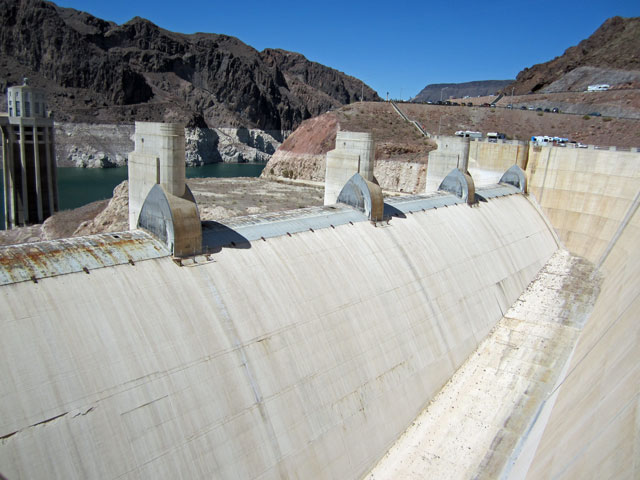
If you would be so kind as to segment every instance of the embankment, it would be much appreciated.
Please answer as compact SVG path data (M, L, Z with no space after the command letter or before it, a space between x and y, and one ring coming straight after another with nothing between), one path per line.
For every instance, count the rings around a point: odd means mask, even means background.
M321 220L332 225L245 243L238 241L197 263L179 267L159 244L143 234L114 234L0 249L3 311L0 341L0 473L7 478L358 478L369 469L467 358L556 250L555 239L537 210L523 195L511 194L470 207L464 204L413 211L376 226L366 221L338 222L340 216L358 214L346 207L325 207ZM285 220L298 223L307 221L291 213L275 217L265 228Z

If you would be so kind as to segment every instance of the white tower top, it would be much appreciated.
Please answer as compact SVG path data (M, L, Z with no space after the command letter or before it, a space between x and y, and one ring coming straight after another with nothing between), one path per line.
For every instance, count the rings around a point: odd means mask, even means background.
M43 118L47 118L47 107L45 94L44 90L32 87L28 85L28 79L24 77L23 85L17 86L9 87L7 93L7 102L9 113L9 117L16 117L31 118L36 117Z

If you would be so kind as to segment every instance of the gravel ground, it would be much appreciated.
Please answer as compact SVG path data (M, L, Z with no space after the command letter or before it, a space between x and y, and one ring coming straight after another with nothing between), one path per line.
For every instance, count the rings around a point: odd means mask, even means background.
M198 204L201 220L220 220L245 215L288 210L323 204L324 192L322 188L309 186L283 183L256 178L208 178L188 179L187 183L191 189ZM45 221L44 224L4 231L0 231L0 245L7 245L106 232L120 231L128 229L128 186L126 181L116 187L112 199L92 203L81 208L59 212Z

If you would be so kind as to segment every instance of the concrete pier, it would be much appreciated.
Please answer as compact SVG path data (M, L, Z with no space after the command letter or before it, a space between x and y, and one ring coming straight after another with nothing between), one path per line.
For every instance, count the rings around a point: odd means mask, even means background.
M374 181L373 172L375 149L373 138L370 133L339 131L336 138L336 148L328 152L326 158L325 189L324 205L328 205L336 203L341 190L347 182L355 173L359 173L365 180L370 182Z

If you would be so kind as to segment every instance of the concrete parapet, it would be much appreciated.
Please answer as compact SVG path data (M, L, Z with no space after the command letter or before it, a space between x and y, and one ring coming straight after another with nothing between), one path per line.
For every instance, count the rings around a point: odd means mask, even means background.
M365 180L361 175L356 173L349 180L342 189L338 197L338 203L343 203L355 207L366 214L370 221L379 221L383 219L384 207L384 200L380 186L372 182Z
M444 178L439 187L439 190L448 192L462 199L469 204L475 203L475 186L472 177L467 173L462 172L460 169L455 168Z
M156 184L161 184L168 194L180 197L185 193L185 141L184 126L180 124L168 124L152 122L136 122L135 131L135 150L129 154L128 168L129 172L129 221L130 229L137 228L140 211L151 188Z
M345 184L355 173L359 173L366 181L374 181L373 171L374 161L374 143L371 133L353 132L343 132L337 132L335 149L327 153L326 160L325 191L324 204L328 205L336 203L339 194Z

